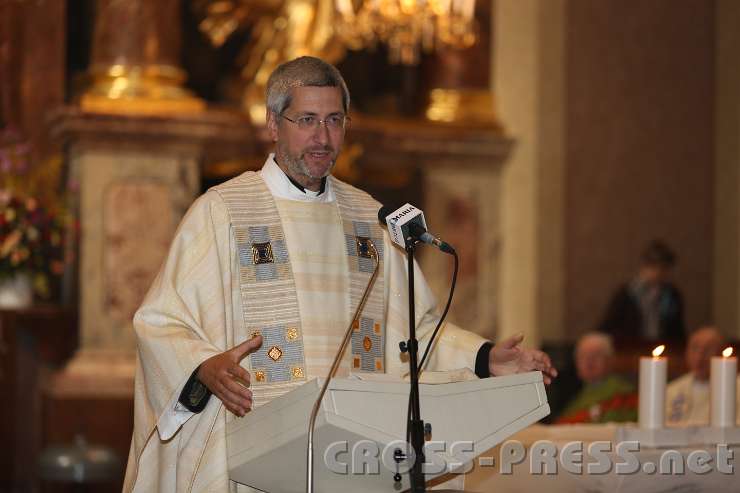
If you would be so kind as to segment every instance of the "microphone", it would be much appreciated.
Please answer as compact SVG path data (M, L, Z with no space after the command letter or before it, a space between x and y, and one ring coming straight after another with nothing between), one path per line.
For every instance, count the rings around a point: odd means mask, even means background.
M382 206L378 213L378 218L381 223L388 226L389 233L393 242L405 249L408 245L407 240L420 241L437 247L442 251L449 254L453 254L455 250L451 245L428 232L423 212L419 209L407 203L403 206L395 211L387 206Z

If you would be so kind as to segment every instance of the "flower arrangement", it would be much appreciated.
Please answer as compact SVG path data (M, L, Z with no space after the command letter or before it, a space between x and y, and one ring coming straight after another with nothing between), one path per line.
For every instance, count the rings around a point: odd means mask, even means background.
M6 129L0 132L0 282L13 280L21 274L30 275L35 293L42 298L47 298L51 295L52 287L65 271L65 257L64 238L70 222L64 210L64 198L57 192L61 167L61 159L53 159L31 167L29 161L30 148L15 131Z
M32 277L36 292L43 297L48 297L50 276L61 276L64 270L63 255L63 236L64 227L59 218L52 215L38 204L35 198L22 198L5 191L0 191L0 234L0 279L4 278L9 279L20 273L29 273Z

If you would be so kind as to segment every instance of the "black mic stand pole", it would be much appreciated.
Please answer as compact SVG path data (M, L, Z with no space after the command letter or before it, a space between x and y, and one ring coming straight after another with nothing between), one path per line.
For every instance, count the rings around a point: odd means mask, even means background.
M419 392L418 343L415 332L415 323L416 319L415 310L414 275L414 255L416 240L409 236L406 240L406 249L408 264L408 289L409 321L409 340L405 343L401 342L401 350L409 353L410 377L410 399L411 411L409 421L407 425L410 432L412 447L415 453L415 459L410 472L410 493L422 493L426 491L422 466L425 461L424 454L424 424L421 418Z

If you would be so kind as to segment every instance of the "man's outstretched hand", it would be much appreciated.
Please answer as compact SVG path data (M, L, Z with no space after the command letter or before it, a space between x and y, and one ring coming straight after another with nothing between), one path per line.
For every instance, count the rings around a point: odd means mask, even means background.
M491 376L501 376L537 370L542 372L545 384L550 384L557 375L557 370L553 367L549 356L545 353L539 350L522 348L521 343L525 337L521 334L518 334L495 344L492 349L489 356L489 369Z
M234 414L241 417L252 407L252 393L249 389L250 383L250 373L239 365L240 361L249 354L257 350L262 344L262 336L257 336L240 344L229 350L208 359L201 364L197 377L213 394L221 400L226 408Z

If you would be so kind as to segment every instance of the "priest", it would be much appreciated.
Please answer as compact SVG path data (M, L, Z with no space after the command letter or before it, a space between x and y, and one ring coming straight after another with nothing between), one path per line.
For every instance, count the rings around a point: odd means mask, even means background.
M138 352L135 386L135 424L124 487L124 492L255 492L227 478L226 423L314 378L325 376L375 265L366 253L373 248L380 254L379 275L352 332L352 340L339 371L340 376L355 372L391 373L400 377L409 369L397 343L408 338L407 279L405 252L394 246L376 218L380 204L367 194L330 176L349 124L350 93L338 69L315 57L301 57L277 67L267 83L267 129L276 147L259 173L248 172L211 189L195 201L179 226L165 262L134 318ZM496 344L447 323L440 332L424 368L430 370L468 367L482 377L535 370L543 371L546 383L557 374L548 357L541 351L521 348L521 335ZM435 300L416 265L416 331L422 353L439 318Z

